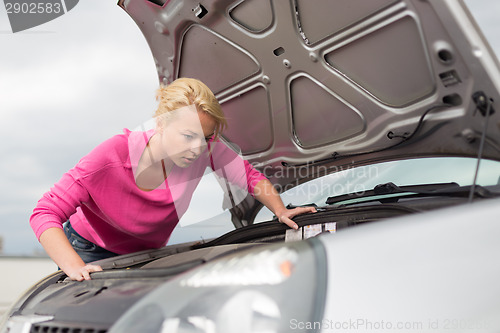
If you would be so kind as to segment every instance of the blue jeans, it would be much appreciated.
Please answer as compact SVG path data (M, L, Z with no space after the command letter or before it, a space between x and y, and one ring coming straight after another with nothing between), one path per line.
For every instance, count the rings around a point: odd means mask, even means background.
M64 231L69 241L73 248L86 264L87 263L116 256L119 255L109 251L87 240L81 236L74 230L69 221L64 224Z

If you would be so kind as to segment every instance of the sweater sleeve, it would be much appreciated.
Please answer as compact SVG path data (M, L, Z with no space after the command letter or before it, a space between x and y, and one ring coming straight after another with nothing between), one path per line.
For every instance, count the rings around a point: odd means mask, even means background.
M30 224L37 238L46 230L53 227L62 228L62 224L68 220L82 204L90 201L91 197L84 183L84 178L96 172L116 161L117 147L123 146L126 147L126 139L121 135L117 135L105 141L97 146L88 154L82 158L74 168L65 173L59 181L47 192L42 197L38 202L30 218ZM120 145L120 142L125 142L125 144Z
M266 178L263 174L254 168L251 164L225 145L225 144L219 141L210 142L209 150L211 151L210 157L211 161L211 166L217 176L226 179L231 184L222 187L231 187L234 193L234 186L238 187L240 190L244 190L253 195L254 193L254 189L258 182Z
M30 218L30 225L39 241L40 235L46 230L54 227L62 229L62 224L68 220L70 216L74 214L76 210L81 204L89 199L89 195L87 191L76 178L77 169L75 168L64 174L60 180L47 192L46 192L38 202Z

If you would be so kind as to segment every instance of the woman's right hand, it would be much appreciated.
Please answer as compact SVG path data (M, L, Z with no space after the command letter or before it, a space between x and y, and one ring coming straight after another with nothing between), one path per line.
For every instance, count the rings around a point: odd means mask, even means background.
M97 265L90 264L86 264L86 265L74 268L64 270L64 271L71 280L81 281L86 280L90 280L90 273L93 272L102 271L102 270L101 266Z
M42 233L40 237L40 242L46 251L53 260L66 274L70 279L78 281L90 280L90 273L93 272L102 271L102 268L98 265L86 264L75 251L69 242L63 230L59 228L49 228Z

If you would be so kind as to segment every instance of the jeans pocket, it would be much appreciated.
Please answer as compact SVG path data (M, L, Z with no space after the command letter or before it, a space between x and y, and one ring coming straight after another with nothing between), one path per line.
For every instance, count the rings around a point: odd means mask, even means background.
M96 246L95 244L87 240L72 233L69 240L72 246L75 250L86 251L91 251L95 250Z

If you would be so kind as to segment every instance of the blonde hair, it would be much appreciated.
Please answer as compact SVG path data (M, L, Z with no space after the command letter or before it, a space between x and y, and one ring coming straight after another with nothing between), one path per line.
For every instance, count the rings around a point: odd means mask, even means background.
M202 111L213 117L216 122L216 126L214 138L219 136L227 125L227 121L220 105L212 91L202 82L196 79L190 78L180 78L167 85L161 85L157 91L156 99L159 103L158 107L154 114L157 119L168 119L169 115L174 111L180 108L191 105L195 105L198 111Z

